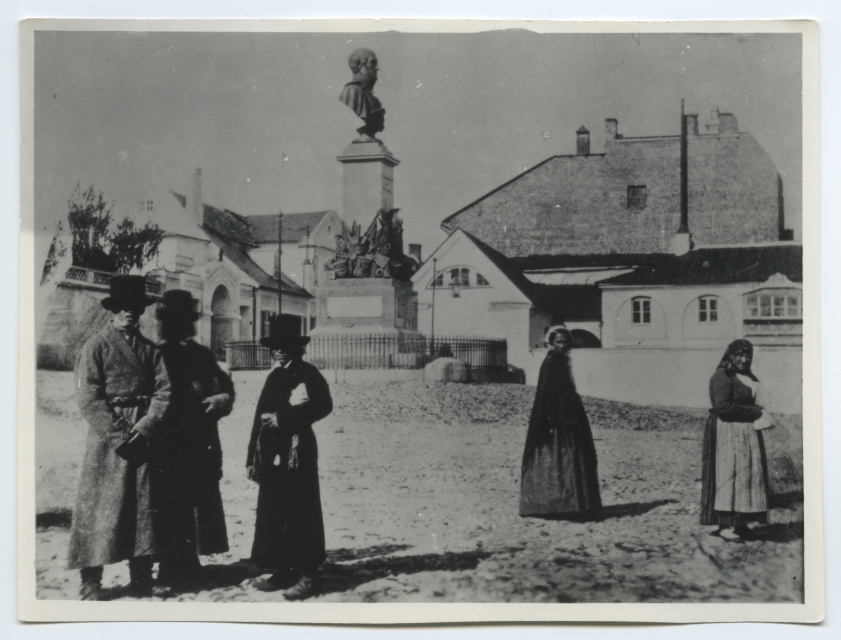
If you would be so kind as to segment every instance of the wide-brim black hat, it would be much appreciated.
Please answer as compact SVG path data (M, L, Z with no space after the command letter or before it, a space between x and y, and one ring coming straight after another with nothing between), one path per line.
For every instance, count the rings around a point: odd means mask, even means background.
M261 345L271 349L284 348L284 347L293 349L305 347L310 341L310 337L302 335L302 320L300 317L288 315L276 316L270 320L269 335L260 339Z
M154 303L155 299L146 294L146 280L143 276L121 275L111 276L110 287L110 295L101 301L101 306L105 309L111 311L140 306L146 307Z
M193 297L188 291L175 289L166 291L163 293L161 302L162 306L156 309L156 316L158 320L180 319L187 320L194 322L199 318L201 314L193 309L195 302Z

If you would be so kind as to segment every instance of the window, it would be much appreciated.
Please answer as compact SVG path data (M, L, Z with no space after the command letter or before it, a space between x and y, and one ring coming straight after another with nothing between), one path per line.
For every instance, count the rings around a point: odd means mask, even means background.
M142 211L153 211L154 207L153 200L142 200L138 202L140 203L139 210Z
M476 277L476 285L479 286L489 286L489 281L481 274L477 272Z
M261 337L268 337L270 334L270 329L271 319L275 317L276 313L262 309L261 314Z
M434 281L430 282L430 287L435 288L440 288L444 287L444 272L439 272L435 277Z
M644 209L647 205L647 190L646 186L629 186L627 192L627 206L629 210L639 210Z
M768 319L802 318L802 293L797 290L778 290L750 294L746 297L747 313L747 318Z
M469 270L466 268L462 268L460 271L460 279L462 287L469 287L470 285Z
M194 266L194 262L192 257L181 255L176 255L175 266L176 272L184 272L190 270Z
M703 323L714 322L718 322L718 313L717 298L712 296L704 297L699 299L699 322Z
M632 320L633 324L650 324L651 320L650 305L650 298L637 298L632 301Z

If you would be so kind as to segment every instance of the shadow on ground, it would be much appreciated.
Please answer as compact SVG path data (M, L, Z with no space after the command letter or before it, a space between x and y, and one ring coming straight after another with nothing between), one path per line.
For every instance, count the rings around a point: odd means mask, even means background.
M396 545L392 544L358 549L339 549L330 551L326 562L322 565L320 573L321 594L350 591L363 584L379 579L402 574L411 574L429 571L458 571L475 569L480 561L490 556L490 552L476 551L457 553L429 554L411 556L383 557L395 552L409 549L410 545ZM246 560L223 565L206 565L201 581L189 586L181 586L176 593L191 593L235 586L264 574L266 570L258 568ZM106 594L113 599L124 597L125 588L119 586Z
M475 569L480 561L490 556L490 552L478 551L466 551L468 552L374 558L350 564L337 564L328 560L321 568L321 594L350 591L363 584L379 579L402 574L412 574L430 571L461 571Z
M61 528L70 529L72 521L72 509L66 508L58 508L51 510L36 514L36 529L40 531L51 528Z
M672 499L661 500L643 503L630 503L615 505L609 505L596 512L528 516L540 519L558 521L585 522L601 522L610 519L639 516L661 506L676 503L679 501Z
M803 538L804 534L804 523L802 522L778 523L756 526L747 538L750 541L757 541L778 542L782 543L795 541Z
M411 548L411 545L403 544L385 544L357 549L349 549L345 548L332 550L328 550L327 555L327 562L345 562L367 558L388 555L393 553Z

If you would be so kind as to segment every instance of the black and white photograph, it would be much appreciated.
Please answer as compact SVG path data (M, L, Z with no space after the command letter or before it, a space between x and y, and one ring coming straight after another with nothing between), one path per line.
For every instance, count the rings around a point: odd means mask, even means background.
M30 405L21 405L20 604L25 620L167 620L419 622L502 620L817 621L823 617L819 372L817 253L816 25L806 22L650 24L308 21L165 22L28 20L21 23L23 159L22 164L22 322L21 384L31 379Z

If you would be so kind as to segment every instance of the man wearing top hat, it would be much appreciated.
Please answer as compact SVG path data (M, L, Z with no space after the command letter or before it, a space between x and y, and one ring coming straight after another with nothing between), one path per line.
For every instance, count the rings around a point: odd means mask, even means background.
M161 558L158 577L159 583L177 587L198 579L202 570L198 556L227 552L229 548L219 483L222 477L222 454L217 421L231 413L234 400L234 388L230 377L221 370L212 352L192 339L195 334L194 324L200 314L195 311L193 298L189 291L170 290L163 293L161 305L156 311L162 342L159 346L171 381L171 405L167 420L172 427L167 431L169 444L162 466L168 488L165 510L177 547L171 554Z
M327 383L316 367L302 360L309 338L301 335L301 321L297 317L280 315L270 323L270 336L261 339L261 344L271 349L275 366L267 378L256 409L247 460L248 477L259 483L256 525L251 560L260 567L273 570L271 577L255 581L254 586L261 591L286 590L283 595L289 600L301 600L318 593L317 571L326 556L317 462L317 445L312 425L332 412L332 401Z
M170 383L161 353L155 344L140 334L138 324L145 308L155 301L146 295L144 278L139 276L115 276L111 278L110 294L100 305L112 313L112 321L82 347L75 370L77 397L81 413L89 424L89 428L71 529L69 552L69 568L81 569L81 598L92 600L105 599L101 586L103 565L129 560L131 578L128 594L145 598L152 595L152 562L154 556L167 551L167 541L156 515L161 491L150 462L165 430L164 415L170 400Z

